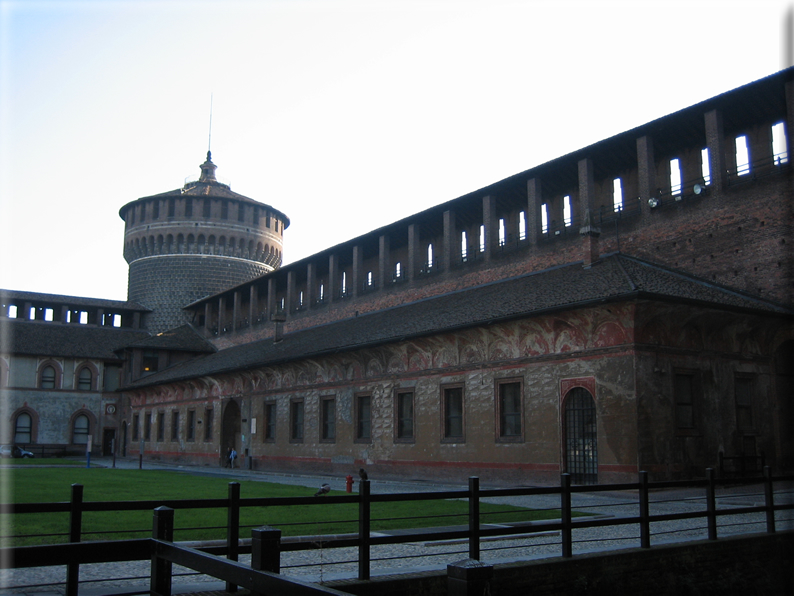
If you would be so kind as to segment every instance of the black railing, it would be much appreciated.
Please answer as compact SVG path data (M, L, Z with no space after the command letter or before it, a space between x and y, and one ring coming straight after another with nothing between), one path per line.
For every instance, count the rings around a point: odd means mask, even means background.
M794 509L794 503L775 504L775 483L794 483L794 476L773 477L767 466L762 477L717 481L713 469L708 469L706 479L690 481L649 482L647 472L640 472L638 482L633 483L587 486L572 485L570 474L562 474L560 487L480 489L478 478L470 478L467 490L371 495L369 481L361 481L359 494L341 496L240 498L240 483L229 483L229 498L178 500L110 502L86 502L82 500L82 485L73 485L71 502L0 504L0 514L24 515L51 512L69 513L68 544L0 548L0 564L6 568L21 568L67 565L67 595L77 595L79 565L89 563L152 560L152 593L170 593L171 562L226 581L228 586L239 585L255 591L269 585L273 589L273 577L250 574L251 569L279 571L281 552L327 549L357 547L358 578L367 580L370 576L372 546L446 540L461 540L468 545L467 556L479 560L482 540L497 537L515 537L529 533L558 532L560 553L566 559L574 555L574 532L585 529L634 525L639 527L639 537L627 539L642 548L651 548L652 523L704 519L708 540L717 540L719 516L763 515L763 522L750 520L754 524L762 523L769 534L776 531L775 512ZM281 539L279 530L276 539L272 528L253 528L251 540L240 540L240 510L247 507L296 506L322 503L358 504L358 533ZM372 532L373 522L384 521L372 518L371 505L376 503L464 499L469 503L467 523L456 527L422 528L392 534ZM81 542L83 513L93 511L130 511L155 510L155 535L151 538ZM555 520L486 524L480 510L481 502L505 497L559 496L560 518ZM226 539L194 548L173 543L173 510L223 508L227 510ZM576 493L636 491L636 497L619 504L637 508L637 515L574 517L575 510L584 510L571 504ZM704 494L695 499L705 502L705 509L657 514L651 512L650 491L672 489L702 489ZM717 486L759 485L763 486L763 505L717 508ZM240 554L252 554L252 568L237 563ZM171 522L156 522L164 509L170 511ZM227 561L218 560L217 555L227 556ZM306 591L297 593L336 593ZM5 536L7 542L17 537Z

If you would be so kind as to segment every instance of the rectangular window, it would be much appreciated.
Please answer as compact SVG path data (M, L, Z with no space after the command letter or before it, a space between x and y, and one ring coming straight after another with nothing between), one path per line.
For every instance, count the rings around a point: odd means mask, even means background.
M179 411L172 411L171 431L171 435L170 440L173 442L178 441L179 435Z
M209 199L204 199L203 204L203 217L205 218L209 218L211 214L211 200Z
M151 413L144 413L144 441L149 442L151 439Z
M695 430L695 376L691 373L675 373L673 381L674 385L675 411L675 422L677 430Z
M164 442L165 428L165 412L158 412L157 417L157 442Z
M670 186L672 195L680 195L682 190L682 179L680 167L680 162L678 158L675 158L669 161L670 167Z
M132 425L132 441L138 442L140 433L140 419L139 414L133 414Z
M788 154L787 141L785 133L785 127L783 122L780 122L772 126L772 141L773 161L775 165L779 165L788 163Z
M442 386L442 408L443 430L443 440L447 442L462 442L464 440L464 416L463 385Z
M367 442L371 440L371 395L368 394L356 395L355 403L356 411L356 441Z
M572 224L572 207L570 194L563 197L563 215L564 223L565 227L570 227Z
M245 209L244 205L240 204L238 206L238 221L240 222L244 222L245 220Z
M144 374L150 374L158 371L159 365L159 352L156 350L143 350L142 366L142 370Z
M396 394L395 405L395 418L396 422L395 429L395 439L399 442L412 442L414 439L414 394L413 390L398 390Z
M526 211L519 211L519 240L525 240L527 236L526 231Z
M263 442L274 442L276 437L276 402L265 402L264 407L264 423Z
M701 149L701 171L703 179L705 185L710 185L710 168L709 153L708 148Z
M188 217L192 217L193 213L193 200L191 199L186 199L185 204L185 216Z
M187 414L186 440L190 442L195 441L195 431L196 421L195 410L189 410Z
M549 229L548 210L548 206L545 202L541 206L541 232L544 234L548 233Z
M521 380L501 380L497 382L497 400L499 439L508 441L513 440L520 440L522 436L522 395L523 393Z
M295 400L290 403L290 442L303 442L304 432L304 402L301 400Z
M160 213L160 205L159 201L154 201L153 204L153 219L159 219Z
M206 408L204 415L204 441L212 441L213 437L213 414L214 412L212 408Z
M621 179L616 177L613 181L613 211L616 212L622 211L624 207L622 187Z
M739 376L735 378L735 397L737 425L738 430L752 430L754 427L752 406L755 381L752 377Z
M750 173L750 161L749 150L746 136L742 135L735 139L735 151L737 175L741 176Z
M172 198L168 200L168 217L174 217L175 215L175 199Z
M330 442L334 442L336 437L335 432L336 413L335 406L335 397L321 397L321 441Z

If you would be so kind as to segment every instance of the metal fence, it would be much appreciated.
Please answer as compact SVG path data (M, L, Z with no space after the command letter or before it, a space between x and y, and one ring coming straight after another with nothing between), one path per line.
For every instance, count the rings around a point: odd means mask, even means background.
M69 513L68 543L0 548L2 567L15 569L67 565L66 594L77 594L80 564L152 560L151 593L169 593L173 562L226 581L230 586L241 585L256 592L266 585L275 586L273 578L242 572L254 570L276 575L281 569L281 556L283 552L323 549L354 548L356 562L359 580L370 579L373 547L431 541L459 541L466 549L456 552L480 561L482 543L495 537L507 538L541 533L558 535L557 556L574 557L575 534L589 528L614 528L633 525L639 529L637 537L622 537L634 546L651 548L652 537L670 539L663 532L652 533L652 528L671 521L702 520L707 539L718 539L718 519L726 515L746 519L747 531L757 531L760 515L762 531L776 532L776 513L794 510L790 493L784 488L794 482L794 476L773 477L768 466L761 477L717 481L712 468L701 481L649 482L647 472L640 472L637 483L580 486L572 485L570 474L562 474L560 486L480 489L478 478L470 478L467 490L387 494L371 494L369 481L360 482L360 493L341 496L260 498L240 498L240 483L230 482L228 498L150 501L84 502L81 485L73 485L71 502L0 504L0 515L33 515L48 512ZM358 504L357 533L281 539L281 531L271 528L252 528L252 539L240 540L240 511L246 507L297 506L317 504L339 503ZM392 534L372 531L373 520L371 509L373 503L454 500L468 500L467 523L459 526L405 530ZM154 511L154 532L151 538L83 542L82 515L88 511ZM173 542L173 519L180 509L226 509L226 540L196 548ZM526 496L549 499L559 504L559 518L545 521L488 523L480 510L482 502ZM575 494L619 493L622 498L615 502L634 511L626 515L601 516L576 514L588 512L572 502ZM763 504L717 508L717 488L758 486ZM675 500L697 502L686 511L651 513L651 506L665 501L651 500L650 493L666 489L687 489L692 496ZM239 564L239 554L251 554L251 567ZM170 511L170 526L162 521L163 511ZM775 503L776 496L785 496L786 503Z

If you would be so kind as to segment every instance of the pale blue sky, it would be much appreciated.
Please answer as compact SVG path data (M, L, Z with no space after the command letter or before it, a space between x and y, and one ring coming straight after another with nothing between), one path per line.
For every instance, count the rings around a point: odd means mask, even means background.
M230 181L233 190L282 210L293 220L285 236L285 261L291 262L401 218L779 70L784 66L784 23L791 1L579 1L436 0L80 1L0 0L0 288L125 299L127 267L122 257L123 225L117 210L133 199L181 187L186 176L196 176L207 151L210 96L213 100L212 154L220 177Z

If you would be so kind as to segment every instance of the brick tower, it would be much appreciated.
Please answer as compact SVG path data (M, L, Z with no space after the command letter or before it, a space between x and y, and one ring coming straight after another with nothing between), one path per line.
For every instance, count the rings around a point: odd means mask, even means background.
M119 213L125 224L124 256L129 265L128 299L153 310L146 318L146 328L154 334L182 325L189 320L182 308L199 299L239 284L278 268L282 264L283 232L289 225L289 217L274 208L231 191L229 185L219 182L215 176L216 167L208 150L198 181L189 181L180 189L138 199L123 206Z

